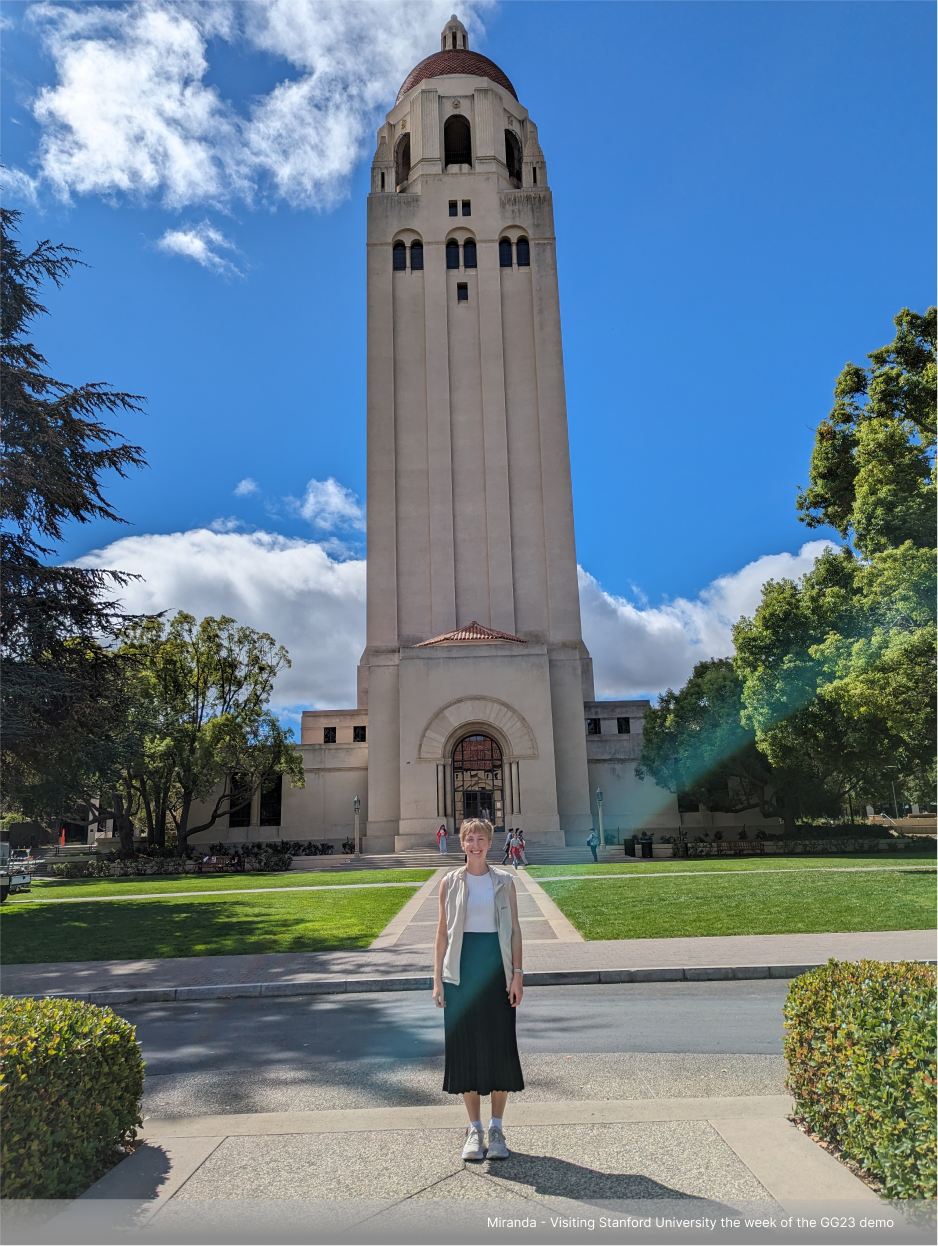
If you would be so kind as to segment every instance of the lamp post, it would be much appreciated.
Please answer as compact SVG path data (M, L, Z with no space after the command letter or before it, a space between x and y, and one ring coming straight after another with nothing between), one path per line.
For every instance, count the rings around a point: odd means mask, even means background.
M355 855L359 855L360 849L360 815L361 803L360 798L357 794L353 802L354 811L354 833Z
M598 812L599 831L600 847L605 845L604 837L603 806L603 794L601 789L597 788L596 792L596 796Z

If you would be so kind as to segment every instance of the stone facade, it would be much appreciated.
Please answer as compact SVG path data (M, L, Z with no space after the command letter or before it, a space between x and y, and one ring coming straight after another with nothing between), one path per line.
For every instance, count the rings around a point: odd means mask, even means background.
M368 537L367 644L358 669L358 708L304 713L301 744L307 779L306 791L284 792L281 837L342 840L351 833L353 799L361 797L364 851L381 852L431 845L441 822L453 833L464 816L487 812L497 824L521 826L531 846L581 843L596 820L596 788L604 789L606 828L675 830L678 818L674 798L634 774L646 701L595 702L591 660L581 635L552 198L537 129L502 70L469 48L465 28L453 18L441 35L441 50L416 66L378 132L367 211L368 453ZM601 721L600 734L588 734L591 720Z

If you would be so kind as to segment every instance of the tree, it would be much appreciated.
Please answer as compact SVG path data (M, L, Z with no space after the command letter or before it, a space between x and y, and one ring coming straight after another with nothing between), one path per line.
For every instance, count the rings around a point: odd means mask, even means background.
M730 657L697 663L689 680L677 694L670 687L645 717L642 753L637 773L640 778L650 775L659 786L676 794L679 800L717 812L740 813L756 808L763 817L781 817L789 834L794 828L796 818L837 812L841 793L826 775L795 766L776 768L757 747L754 730L742 724L742 682Z
M102 418L120 411L139 411L139 398L93 382L74 388L47 375L45 359L26 337L35 318L48 310L38 301L41 284L48 279L59 288L78 261L74 248L43 241L25 255L17 241L19 213L3 209L0 215L0 360L3 367L0 529L0 569L5 593L0 637L0 672L2 679L4 806L41 821L64 816L88 799L102 776L119 763L128 746L126 719L127 698L121 665L106 643L126 618L108 594L130 578L115 571L80 569L49 565L67 522L102 518L123 522L103 495L102 475L111 470L125 476L129 467L145 465L140 448L120 441Z
M192 836L215 825L219 818L249 803L272 775L287 774L295 787L305 786L301 757L292 741L292 732L283 728L267 707L276 674L290 663L287 651L269 635L241 625L226 616L201 620L180 611L169 623L153 617L125 628L120 653L136 670L142 747L129 759L98 816L113 817L118 828L123 821L145 818L149 837L164 843L168 817L176 832L180 853ZM207 814L192 823L194 807L207 803Z
M904 308L895 318L895 341L869 355L871 369L848 364L837 379L834 410L819 426L811 462L809 487L798 495L798 507L807 525L831 524L849 543L838 552L827 551L800 581L768 582L753 619L742 619L735 627L736 667L743 680L743 722L753 728L758 746L773 765L810 767L862 801L882 802L894 781L916 799L930 800L934 770L936 616L935 612L934 461L935 439L935 307L921 316Z
M797 504L801 520L811 527L830 525L866 558L909 541L918 548L934 548L935 516L934 456L936 433L936 308L931 306L923 316L904 308L893 320L898 332L893 342L867 355L873 365L868 370L849 362L836 380L833 411L818 427L810 467L808 488L798 493Z

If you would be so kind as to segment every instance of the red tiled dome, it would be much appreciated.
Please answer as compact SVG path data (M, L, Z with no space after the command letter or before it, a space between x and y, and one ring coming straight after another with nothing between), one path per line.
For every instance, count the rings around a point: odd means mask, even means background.
M431 55L418 64L410 73L399 91L396 102L400 102L404 95L423 80L446 75L463 74L488 78L508 90L514 98L518 98L513 86L503 71L488 58L476 52L466 49L448 49Z

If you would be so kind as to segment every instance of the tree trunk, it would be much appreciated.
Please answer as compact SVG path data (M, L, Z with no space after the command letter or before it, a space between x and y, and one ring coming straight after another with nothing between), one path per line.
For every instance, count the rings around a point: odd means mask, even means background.
M134 857L134 845L133 824L123 797L119 793L114 793L114 826L120 840L120 851L122 857Z
M188 846L188 823L192 800L192 791L184 791L179 821L177 831L177 856L184 856Z

